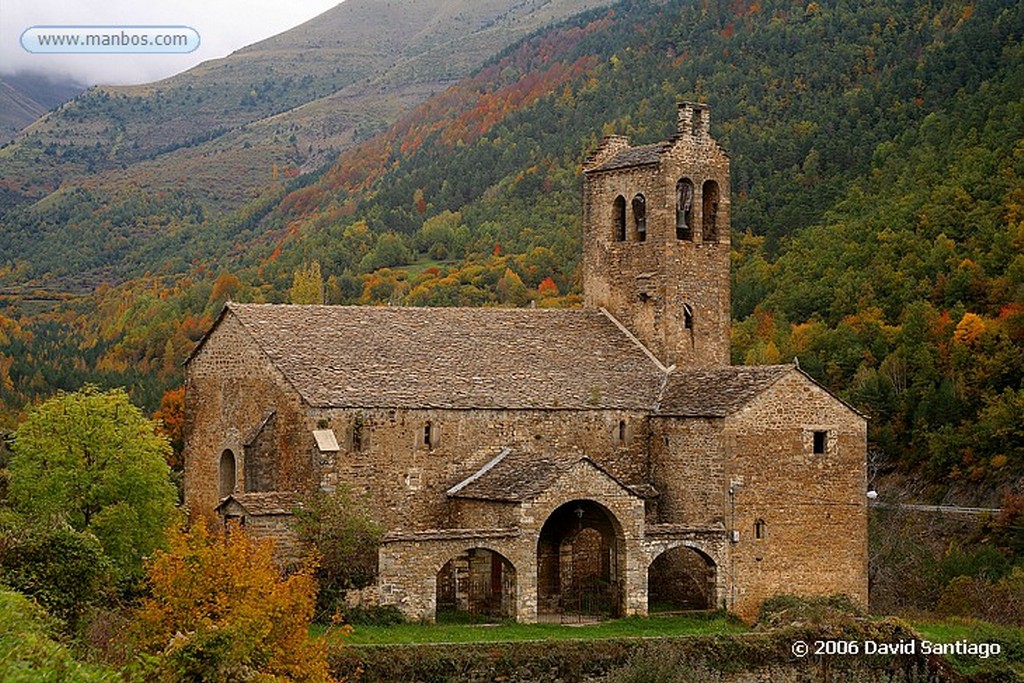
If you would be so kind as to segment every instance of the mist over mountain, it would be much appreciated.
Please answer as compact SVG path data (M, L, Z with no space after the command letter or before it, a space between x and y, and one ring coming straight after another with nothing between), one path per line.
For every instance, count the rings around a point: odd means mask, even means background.
M4 75L0 76L0 144L10 141L20 130L34 121L51 109L70 99L85 90L85 86L69 80L59 80L35 74Z

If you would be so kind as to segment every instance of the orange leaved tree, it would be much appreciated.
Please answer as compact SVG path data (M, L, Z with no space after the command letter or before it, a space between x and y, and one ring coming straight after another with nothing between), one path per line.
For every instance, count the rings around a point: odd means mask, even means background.
M223 534L211 533L200 520L189 529L169 532L169 551L157 553L149 566L150 595L141 602L133 629L133 644L140 652L144 679L162 681L226 681L243 680L308 682L329 681L325 642L310 639L309 628L315 601L315 584L308 570L283 577L273 560L271 543L252 540L237 526Z

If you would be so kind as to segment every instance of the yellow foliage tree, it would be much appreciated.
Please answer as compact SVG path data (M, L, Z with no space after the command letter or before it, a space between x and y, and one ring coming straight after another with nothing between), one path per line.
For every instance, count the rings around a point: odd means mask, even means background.
M320 265L318 261L314 260L295 271L292 286L290 290L290 299L292 304L324 304L324 288Z
M169 552L158 552L150 565L148 575L151 592L140 604L132 630L132 642L143 655L145 679L160 681L228 681L241 680L313 682L329 681L325 641L310 639L309 626L314 612L315 585L309 569L283 577L274 562L272 543L251 539L237 526L222 534L213 534L199 520L188 530L169 531Z

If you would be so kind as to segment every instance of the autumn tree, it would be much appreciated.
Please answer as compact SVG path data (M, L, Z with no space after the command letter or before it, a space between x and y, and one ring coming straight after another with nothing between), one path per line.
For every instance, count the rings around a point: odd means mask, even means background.
M159 423L159 432L167 437L172 448L168 463L173 469L181 469L184 465L183 457L184 437L184 386L166 390L161 399L160 408L153 415L153 419Z
M293 282L290 292L290 299L292 304L324 304L324 285L319 261L313 260L295 271Z
M17 429L9 469L9 501L17 511L40 523L63 523L80 532L93 533L122 578L130 578L140 570L142 559L162 543L163 533L175 514L176 492L170 481L167 460L172 451L166 437L157 433L157 424L142 415L122 388L104 391L90 385L75 393L61 393L39 405Z
M149 595L142 601L131 629L131 645L143 654L148 678L163 681L223 681L246 680L312 682L329 680L324 640L312 641L308 628L314 611L315 585L309 570L283 577L274 562L272 542L250 539L241 527L231 527L223 534L211 533L200 520L188 530L176 529L168 533L169 550L157 552L148 569Z

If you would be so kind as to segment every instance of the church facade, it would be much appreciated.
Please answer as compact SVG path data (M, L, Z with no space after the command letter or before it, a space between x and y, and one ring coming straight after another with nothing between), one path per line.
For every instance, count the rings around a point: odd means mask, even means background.
M577 310L491 309L258 305L229 303L188 360L186 378L186 500L192 515L239 519L254 533L290 543L289 512L309 494L345 487L365 502L370 515L386 529L373 598L418 619L458 610L529 621L646 614L660 609L728 609L750 618L764 599L777 594L845 594L865 605L867 596L866 424L863 417L794 366L729 366L729 159L710 135L708 107L686 103L679 105L676 135L664 143L634 148L624 137L607 136L584 165L584 308Z

